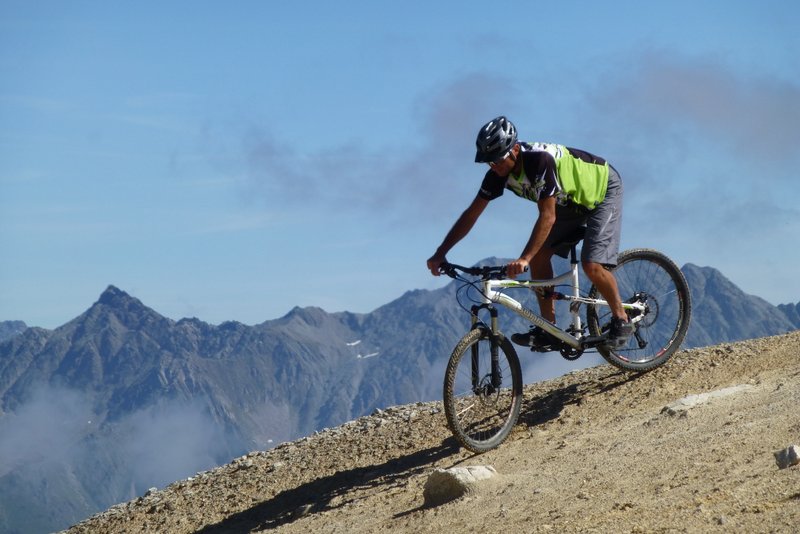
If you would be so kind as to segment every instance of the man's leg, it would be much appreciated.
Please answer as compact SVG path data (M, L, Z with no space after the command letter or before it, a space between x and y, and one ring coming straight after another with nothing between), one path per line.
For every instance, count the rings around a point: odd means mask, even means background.
M613 315L607 334L606 347L613 350L621 349L626 346L634 330L624 309L620 298L617 284L613 273L607 270L600 263L583 262L584 271L595 286L608 303Z
M583 268L585 273L589 279L597 288L605 300L608 302L613 315L618 318L623 320L628 321L627 315L623 308L616 281L614 275L601 264L592 262L583 262Z
M551 346L554 341L551 336L538 327L532 327L527 333L516 333L511 336L512 341L517 344L528 347L534 350L545 352L551 350ZM552 256L554 253L553 249L543 248L534 257L530 264L531 276L532 279L548 279L553 277L553 271L551 261ZM536 293L541 315L550 322L555 324L555 304L553 300L542 293L537 289ZM550 288L540 288L543 289L552 289Z
M607 348L619 349L625 346L633 333L633 326L629 321L622 304L615 276L603 265L615 265L617 261L620 239L623 190L622 181L614 168L609 165L609 176L606 196L602 203L590 212L581 257L585 273L608 303L613 317L609 324Z
M531 269L531 279L548 279L553 277L553 272L551 260L554 253L554 250L547 247L543 247L534 257L530 265ZM541 292L537 290L536 293L541 315L546 319L552 323L556 323L555 314L555 303L547 294L553 288L543 288Z

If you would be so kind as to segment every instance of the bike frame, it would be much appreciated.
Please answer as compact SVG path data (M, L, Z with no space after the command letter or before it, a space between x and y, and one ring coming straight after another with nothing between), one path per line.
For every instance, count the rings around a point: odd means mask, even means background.
M519 281L511 279L493 280L485 280L481 282L483 305L488 306L492 303L500 304L521 316L574 349L581 350L585 348L583 341L585 337L579 311L581 304L591 304L601 306L608 306L608 302L602 299L596 299L580 296L578 262L571 262L571 269L567 272L551 279L540 279L525 281ZM529 309L513 298L501 291L505 289L551 287L549 286L570 285L572 290L570 295L556 293L558 300L565 300L570 302L571 325L568 331L563 330ZM630 315L641 317L644 311L644 305L637 303L623 303L623 307L627 310L637 310L642 313ZM496 333L496 321L493 313L492 330Z

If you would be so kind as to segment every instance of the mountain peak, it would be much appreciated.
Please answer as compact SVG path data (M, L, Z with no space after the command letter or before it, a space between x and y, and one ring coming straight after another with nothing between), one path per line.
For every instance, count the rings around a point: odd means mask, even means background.
M127 299L132 298L127 293L121 290L113 285L109 285L106 289L100 296L98 302L102 304L111 305L117 303L121 299Z
M110 313L114 315L124 323L129 325L137 323L145 317L156 318L160 320L161 316L151 309L146 306L138 299L113 285L109 285L106 289L100 296L98 300L87 312L89 316L94 317Z

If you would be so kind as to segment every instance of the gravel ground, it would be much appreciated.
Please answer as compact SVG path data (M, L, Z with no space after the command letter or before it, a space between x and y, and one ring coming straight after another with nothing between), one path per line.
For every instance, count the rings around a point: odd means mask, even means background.
M779 470L773 453L800 442L800 331L789 334L679 352L666 366L642 375L627 374L607 365L572 373L557 379L528 386L520 420L508 440L496 450L477 456L459 448L447 429L440 403L413 404L389 409L265 452L254 452L225 465L112 508L69 529L68 533L201 532L207 533L269 531L296 533L322 532L356 534L389 531L398 534L429 532L679 532L796 532L800 521L800 465ZM425 507L422 487L435 468L491 464L499 475L477 485L466 496L438 507ZM719 391L735 386L748 386L685 411L670 413L664 406L690 395ZM522 357L560 357L525 353Z

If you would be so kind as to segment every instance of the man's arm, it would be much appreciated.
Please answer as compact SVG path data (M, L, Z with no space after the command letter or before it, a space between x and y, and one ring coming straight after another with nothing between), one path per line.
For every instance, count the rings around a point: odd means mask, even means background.
M468 234L490 201L484 199L477 195L468 208L462 213L444 239L442 243L437 249L435 253L427 262L427 266L435 277L439 275L439 267L445 260L445 256L452 248L456 244Z
M556 220L556 198L553 196L546 197L538 201L539 215L532 231L531 236L522 253L520 258L508 264L508 276L513 278L525 271L536 254L544 245Z

